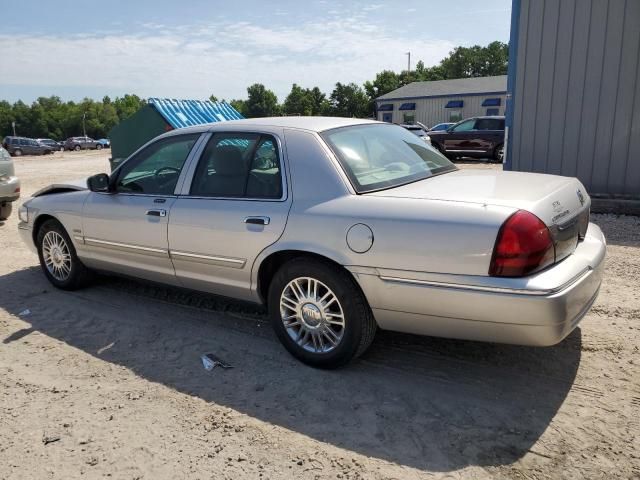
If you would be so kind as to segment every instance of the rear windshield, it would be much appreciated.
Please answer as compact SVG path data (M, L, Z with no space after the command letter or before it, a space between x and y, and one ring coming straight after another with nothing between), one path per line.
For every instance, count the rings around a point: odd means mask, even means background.
M406 129L398 126L373 124L344 127L327 131L321 134L339 160L357 192L362 193L389 188L428 178L435 175L458 169L450 161L421 139Z

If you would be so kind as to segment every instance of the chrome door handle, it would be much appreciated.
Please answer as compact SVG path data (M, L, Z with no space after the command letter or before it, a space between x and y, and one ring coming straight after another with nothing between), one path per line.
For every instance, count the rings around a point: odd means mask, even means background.
M270 218L265 216L249 216L244 219L244 223L248 224L267 225L270 223Z
M166 210L162 209L158 210L148 210L146 211L146 215L151 216L162 217L166 217Z

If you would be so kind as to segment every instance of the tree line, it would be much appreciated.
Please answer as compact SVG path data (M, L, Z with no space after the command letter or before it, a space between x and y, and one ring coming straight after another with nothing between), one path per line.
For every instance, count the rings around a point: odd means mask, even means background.
M367 81L362 85L354 83L336 83L332 92L328 96L317 87L305 88L293 83L291 90L282 103L278 101L276 93L257 83L247 87L247 99L233 99L228 102L246 118L282 115L325 115L347 117L370 117L374 115L374 99L414 81L427 81L499 75L506 75L508 60L508 44L496 41L486 46L457 47L437 65L427 68L421 60L411 71L404 70L398 73L390 70L379 72L373 80ZM96 138L106 137L113 126L131 115L147 102L136 95L127 95L113 99L105 95L101 102L86 98L80 102L64 102L57 96L39 98L29 106L20 100L12 104L6 101L0 101L0 138L12 134L12 122L16 123L16 134L33 138L47 138L62 139L83 134L83 119L87 135ZM213 101L219 100L213 95L209 98Z

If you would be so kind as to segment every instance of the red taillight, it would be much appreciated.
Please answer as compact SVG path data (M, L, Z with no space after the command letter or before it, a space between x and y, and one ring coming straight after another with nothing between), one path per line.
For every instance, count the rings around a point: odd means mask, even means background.
M548 228L538 217L527 211L519 210L506 220L498 234L488 274L492 276L511 277L524 276L537 270L541 269L555 261L555 250Z

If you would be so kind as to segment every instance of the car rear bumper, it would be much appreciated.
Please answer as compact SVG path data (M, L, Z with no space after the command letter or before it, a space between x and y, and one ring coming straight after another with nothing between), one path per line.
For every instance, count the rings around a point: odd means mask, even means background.
M572 331L587 312L597 297L602 279L606 249L605 237L597 226L590 224L587 234L573 254L554 266L530 277L518 279L509 279L489 277L442 276L418 272L378 271L376 275L364 273L362 269L351 269L369 302L380 328L417 334L514 344L542 346L557 344Z
M5 180L0 181L0 203L4 203L13 202L19 199L20 195L20 181L16 176L12 176Z

